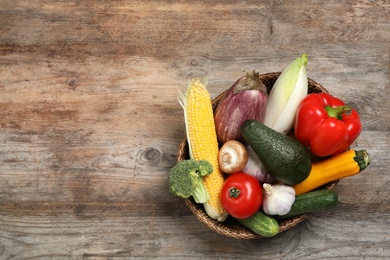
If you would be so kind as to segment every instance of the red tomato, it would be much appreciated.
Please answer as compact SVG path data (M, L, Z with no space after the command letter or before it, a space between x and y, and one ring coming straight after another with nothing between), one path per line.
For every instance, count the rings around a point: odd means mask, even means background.
M244 219L249 217L256 213L259 209L262 203L262 188L260 184L257 179L250 175L245 173L236 173L229 176L226 180L222 188L221 193L221 201L222 205L229 214L233 217L239 219Z

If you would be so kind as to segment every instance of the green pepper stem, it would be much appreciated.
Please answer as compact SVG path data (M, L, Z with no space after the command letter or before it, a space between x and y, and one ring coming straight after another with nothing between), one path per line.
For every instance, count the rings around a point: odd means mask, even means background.
M234 187L233 187L229 189L229 197L232 198L238 198L238 197L241 192L240 190Z
M327 112L329 117L333 117L339 119L341 119L341 115L344 113L348 114L347 115L351 113L352 111L351 107L347 105L343 106L336 107L326 106L325 109Z

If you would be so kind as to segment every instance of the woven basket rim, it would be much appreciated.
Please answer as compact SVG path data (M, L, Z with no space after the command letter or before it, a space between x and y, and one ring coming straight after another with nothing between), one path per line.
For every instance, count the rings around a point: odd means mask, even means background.
M209 217L201 204L197 204L192 198L184 199L187 206L198 219L198 220L217 233L221 235L238 239L255 239L264 238L264 237L256 233L239 224L236 220L229 216L227 220L220 222ZM279 233L287 230L295 226L307 218L311 214L304 214L291 218L282 220L278 220L279 224ZM260 74L259 77L266 86L268 91L272 88L273 84L282 72L269 72L271 73ZM185 135L180 143L176 159L178 161L190 158L189 157L188 152L188 146L186 137ZM322 92L329 93L323 86L311 79L308 79L309 87L309 93L317 93ZM225 90L212 100L214 110L218 103L221 99L223 95L227 90ZM335 188L339 180L330 183L320 188L331 190Z

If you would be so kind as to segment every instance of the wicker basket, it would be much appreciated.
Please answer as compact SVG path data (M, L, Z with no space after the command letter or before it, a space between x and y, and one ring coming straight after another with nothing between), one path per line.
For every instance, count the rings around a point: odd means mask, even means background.
M205 211L202 204L196 204L191 197L190 199L185 199L186 204L192 212L200 221L219 234L229 237L240 239L251 239L264 238L241 225L233 218L229 216L225 221L219 222L209 217ZM280 228L279 233L291 228L301 222L309 216L309 214L306 214L298 216L292 218L279 221ZM269 93L276 80L279 76L280 72L261 74L259 77L267 88L268 93ZM189 152L186 137L184 137L180 144L177 156L177 161L189 159ZM318 93L323 92L328 93L328 91L319 84L309 78L309 93ZM333 190L337 184L338 181L334 181L321 188ZM213 100L213 108L215 108L222 97L224 93L223 92Z

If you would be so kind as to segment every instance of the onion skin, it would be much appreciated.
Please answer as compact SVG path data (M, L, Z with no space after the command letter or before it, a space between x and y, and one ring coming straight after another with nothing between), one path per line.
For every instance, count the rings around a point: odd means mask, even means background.
M246 147L248 155L248 159L247 163L245 167L242 171L256 178L259 182L264 183L272 183L274 182L274 178L267 172L264 166L252 148L249 145Z
M250 119L256 120L262 123L264 122L265 112L267 104L268 96L266 88L259 78L258 72L254 71L244 76L239 78L225 93L218 104L215 110L215 123L218 140L222 143L224 143L230 140L244 141L239 132L239 128L244 121Z

